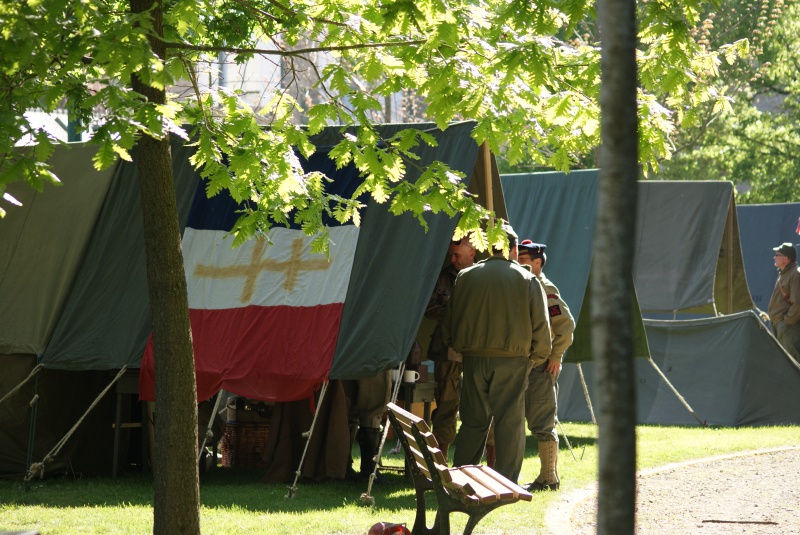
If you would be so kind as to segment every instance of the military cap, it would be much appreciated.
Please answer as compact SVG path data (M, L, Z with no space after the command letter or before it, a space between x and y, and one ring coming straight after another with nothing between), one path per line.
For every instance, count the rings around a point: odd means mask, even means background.
M778 246L773 248L774 251L787 257L793 262L797 260L797 254L795 246L792 243L786 242Z

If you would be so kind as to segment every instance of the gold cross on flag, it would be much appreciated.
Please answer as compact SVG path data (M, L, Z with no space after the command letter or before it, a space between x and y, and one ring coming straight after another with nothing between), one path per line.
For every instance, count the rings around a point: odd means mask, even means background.
M325 259L302 260L303 241L301 237L292 241L292 252L288 261L279 261L267 258L262 258L266 244L265 239L257 239L251 255L250 263L242 265L218 266L197 264L194 271L194 276L200 278L204 277L215 278L244 278L245 281L240 299L242 303L248 303L254 293L257 279L262 271L285 272L283 287L287 292L292 292L297 281L298 275L302 271L327 270L331 264Z

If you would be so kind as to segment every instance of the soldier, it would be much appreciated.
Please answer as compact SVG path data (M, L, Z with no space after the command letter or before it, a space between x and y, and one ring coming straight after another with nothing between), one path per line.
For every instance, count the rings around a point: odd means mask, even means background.
M348 403L348 417L351 451L353 445L357 440L361 455L360 471L356 474L352 465L353 461L351 455L346 470L346 479L353 481L362 481L367 480L377 464L375 459L380 444L381 434L380 428L386 406L390 400L391 388L391 370L379 373L372 377L355 380L343 380L342 383Z
M533 358L533 367L529 374L525 402L527 425L533 436L537 439L541 467L539 476L528 487L528 491L557 490L560 485L557 469L558 449L558 435L556 429L557 399L557 378L561 368L561 361L564 353L572 343L575 322L566 303L562 300L558 289L544 274L542 270L546 262L546 245L534 243L527 239L520 242L518 257L520 264L528 266L544 287L546 296L552 335L552 350L546 359Z
M545 359L551 352L551 336L544 291L538 279L517 263L517 235L505 224L509 242L510 258L505 258L501 250L493 250L489 258L459 272L442 321L443 336L446 344L463 355L463 381L460 408L461 424L455 445L454 466L477 464L480 460L490 423L494 417L496 444L496 470L515 483L521 468L525 448L524 396L531 359Z
M774 248L774 264L780 273L772 294L767 311L775 336L786 351L796 359L800 359L800 267L796 264L797 256L795 246L791 243L784 243Z
M447 457L449 446L455 438L460 395L458 387L463 368L461 355L446 346L442 338L442 328L441 321L457 275L459 271L474 264L475 250L469 243L467 237L460 240L452 242L448 251L451 262L441 270L424 316L437 321L429 343L428 356L434 363L434 376L436 383L434 395L436 406L431 418L433 432L445 457Z

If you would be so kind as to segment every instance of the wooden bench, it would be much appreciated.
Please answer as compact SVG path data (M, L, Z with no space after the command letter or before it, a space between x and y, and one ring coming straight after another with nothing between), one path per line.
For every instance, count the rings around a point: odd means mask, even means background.
M528 491L512 482L489 467L474 465L449 468L436 440L425 421L390 402L387 407L390 420L403 447L415 486L417 509L412 534L417 535L450 535L450 513L455 511L467 514L469 518L463 533L469 535L481 519L495 508L522 500L530 501L533 497ZM427 528L425 514L426 509L425 494L429 490L434 492L438 505L433 528Z

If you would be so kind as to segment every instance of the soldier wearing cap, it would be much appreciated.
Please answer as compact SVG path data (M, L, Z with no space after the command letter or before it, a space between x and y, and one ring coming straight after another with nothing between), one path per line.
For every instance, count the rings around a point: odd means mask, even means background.
M797 264L797 254L795 246L791 243L784 243L774 248L774 265L778 269L779 275L769 303L767 311L775 336L787 352L791 354L795 359L800 359L800 269Z
M527 238L520 243L518 257L520 264L530 267L532 273L538 278L545 290L552 334L552 350L546 358L534 359L532 368L529 375L525 399L526 417L529 429L537 440L541 468L538 477L528 487L528 491L557 490L560 485L557 469L558 447L558 435L556 429L557 397L557 378L561 368L561 361L565 352L572 345L575 322L567 305L563 300L558 289L545 275L542 270L546 262L546 245L533 242Z
M510 226L504 225L509 241L510 259L494 248L491 256L458 273L442 322L444 342L463 355L463 379L460 409L461 425L455 442L454 465L479 464L490 423L494 417L496 445L496 470L512 481L517 482L525 449L524 395L531 359L546 359L551 351L551 335L544 291L538 279L517 263L517 237Z
M448 347L443 340L441 323L458 271L474 265L475 251L466 237L460 240L451 242L448 252L451 262L441 270L424 316L437 322L432 333L428 349L428 356L434 363L434 376L436 383L434 394L436 406L431 418L433 433L446 459L450 443L454 441L456 434L456 427L460 396L458 386L462 372L462 356Z

